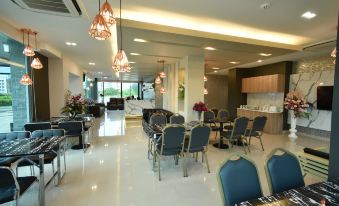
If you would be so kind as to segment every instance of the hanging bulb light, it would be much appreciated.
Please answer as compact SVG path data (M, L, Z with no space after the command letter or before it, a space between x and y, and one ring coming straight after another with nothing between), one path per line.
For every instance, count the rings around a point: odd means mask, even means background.
M208 93L208 91L205 87L204 89L204 95L207 95Z
M163 71L159 73L160 78L166 78L166 73L164 71L164 65L165 61L163 60L158 60L158 63L162 63L163 65L162 64L163 68L162 69Z
M43 66L39 58L37 57L35 57L32 62L31 65L32 68L37 69L42 69L43 67ZM38 51L37 46L37 42L36 38L37 32L34 32L35 36L35 50Z
M333 64L337 63L336 62L336 52L337 54L336 46L331 53L331 57L335 58L334 59Z
M162 94L166 93L166 89L163 87L161 87L160 92Z
M94 38L98 40L106 40L110 38L111 34L104 18L100 13L100 0L99 1L99 12L95 17L93 21L89 30L89 35Z
M131 68L129 64L128 58L127 57L123 49L122 38L122 25L121 8L121 0L120 1L120 14L119 18L120 20L119 24L120 30L120 48L116 55L115 56L113 62L112 69L116 72L130 72Z
M20 82L20 84L25 85L25 86L32 85L33 82L29 75L26 73L21 77Z
M157 84L160 84L161 83L161 79L158 75L155 80L156 85Z
M160 72L159 74L160 78L166 78L166 73L164 72Z
M111 6L107 1L107 0L106 1L102 6L100 10L100 14L104 19L106 23L107 26L109 27L117 23L116 22L116 21L113 14L113 10Z
M204 82L208 82L206 81L208 80L206 76L204 76Z
M34 56L35 54L35 53L29 43L30 37L29 39L30 30L23 30L23 32L27 32L28 36L28 43L26 47L24 48L23 53L25 56ZM23 43L24 45L24 42Z

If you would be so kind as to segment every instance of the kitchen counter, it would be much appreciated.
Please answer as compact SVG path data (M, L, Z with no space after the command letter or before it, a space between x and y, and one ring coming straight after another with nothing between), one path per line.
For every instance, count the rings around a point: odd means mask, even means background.
M254 109L240 108L236 108L238 109L252 111L260 112L267 113L275 113L280 114L278 113L283 113L283 111L279 112L278 111L274 112L267 111Z
M252 120L257 116L266 116L267 118L267 120L266 124L264 128L264 132L266 133L273 134L281 134L283 130L282 131L283 123L283 113L281 112L272 112L264 111L249 109L238 108L237 111L237 116L244 116Z

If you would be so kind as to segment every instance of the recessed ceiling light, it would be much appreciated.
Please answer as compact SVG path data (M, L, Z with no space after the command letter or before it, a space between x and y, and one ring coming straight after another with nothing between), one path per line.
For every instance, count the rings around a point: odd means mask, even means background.
M269 53L259 53L260 57L261 56L267 57L273 55Z
M77 46L77 43L73 42L65 42L66 45L71 46Z
M3 46L3 50L5 53L9 53L9 45L4 43Z
M106 79L109 77L105 76L102 78Z
M210 51L217 50L215 48L211 47L206 47L203 49L208 50L212 50Z
M135 64L137 62L131 61L130 60L129 64Z
M92 66L96 65L95 64L95 62L89 62L88 64Z
M259 63L263 62L263 60L257 60L258 64Z
M219 70L221 68L217 67L212 67L213 70Z
M141 55L138 53L130 53L130 55L135 55L133 56Z
M219 72L215 70L214 73L215 73Z
M302 18L311 19L317 16L316 15L316 14L312 12L308 11L304 13L301 15Z
M240 62L231 61L231 62L228 63L235 64L239 64Z
M134 38L134 40L132 41L144 43L148 41L147 40L138 38Z
M104 72L98 72L98 74L102 74Z

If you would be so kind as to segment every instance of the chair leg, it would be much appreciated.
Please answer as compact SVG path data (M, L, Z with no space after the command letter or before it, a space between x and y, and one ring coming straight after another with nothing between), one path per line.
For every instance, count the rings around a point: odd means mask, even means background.
M15 205L18 206L19 206L19 198L18 196L15 200Z
M204 163L204 155L202 153L202 163Z
M19 177L19 167L17 165L16 170L16 177Z
M186 157L185 153L182 154L183 158L183 173L184 177L188 177L188 174L186 162Z
M161 181L161 177L160 168L160 158L161 160L160 156L156 155L158 156L158 175L159 181Z
M243 149L244 149L245 154L247 154L246 147L244 140L244 138L243 137L239 138L241 139Z
M203 156L205 156L206 164L208 171L208 173L210 173L210 169L208 161L207 154L204 150L202 153Z
M64 169L66 173L66 151L64 147L63 149L64 163Z
M178 165L179 156L177 155L173 156L175 157L175 165Z
M52 172L53 176L54 176L55 172L54 161L51 162L52 168ZM53 182L55 186L56 184L55 177L54 177L53 177Z
M252 136L249 136L249 143L250 145L251 141Z
M259 139L262 147L263 152L264 150L264 148L263 143L261 137L262 136L258 136Z
M197 156L195 156L195 160L197 163L198 159L198 152L194 154Z
M147 156L149 160L150 158L150 143L151 141L149 137L148 142L148 151L147 154L148 152Z

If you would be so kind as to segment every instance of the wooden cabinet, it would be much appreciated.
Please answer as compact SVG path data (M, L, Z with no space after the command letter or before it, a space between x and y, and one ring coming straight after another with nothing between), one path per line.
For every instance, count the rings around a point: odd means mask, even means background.
M274 134L281 134L283 130L282 128L283 126L283 114L281 113L276 112L276 113L267 112L252 110L246 109L242 109L238 108L237 111L237 116L244 116L252 120L257 116L265 116L267 117L267 121L265 127L264 126L264 131L265 133ZM250 123L249 122L251 128L251 121Z
M274 75L259 76L257 77L243 78L242 81L242 93L269 93L284 92L285 82L285 76L281 74L276 74Z

